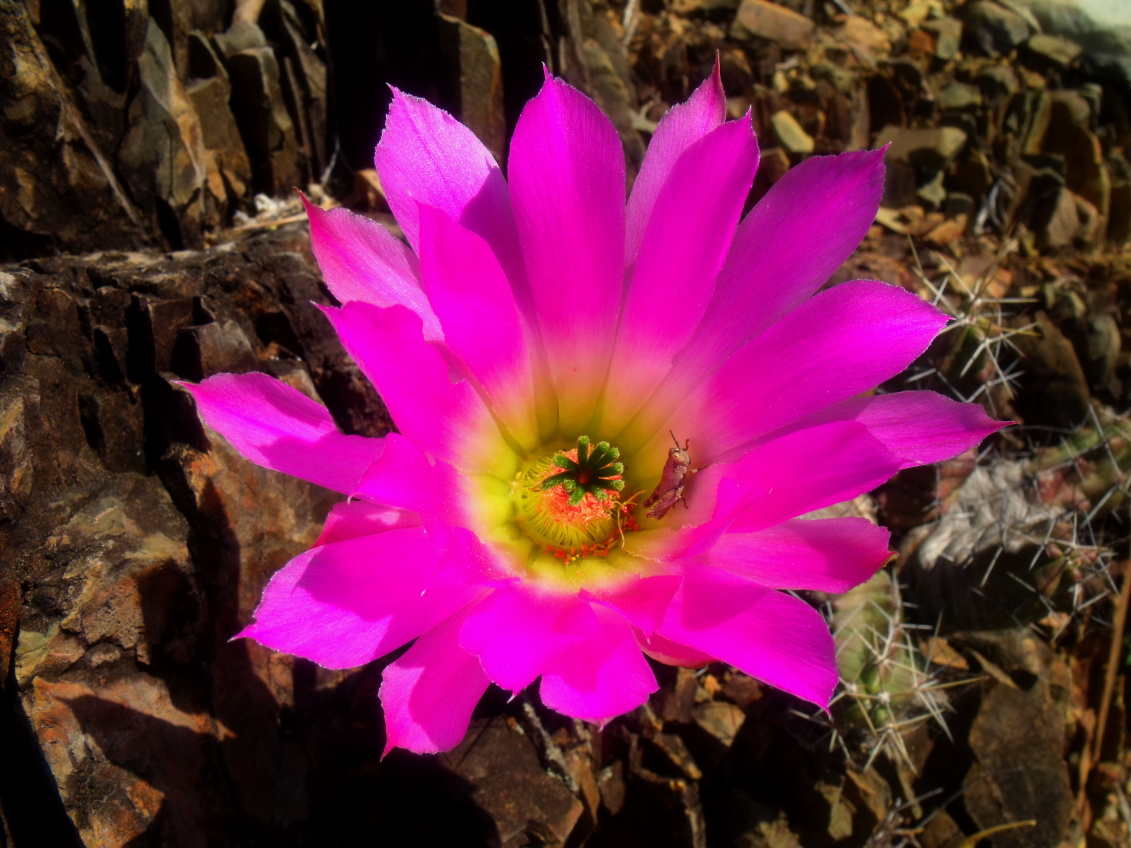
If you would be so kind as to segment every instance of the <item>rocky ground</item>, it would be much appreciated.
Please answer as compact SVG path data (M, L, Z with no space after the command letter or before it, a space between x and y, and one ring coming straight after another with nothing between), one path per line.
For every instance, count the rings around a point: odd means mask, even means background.
M1129 603L1127 466L1131 465L1131 312L1131 15L1093 19L1054 0L529 0L443 0L380 4L308 0L152 2L0 0L0 485L0 846L613 846L1120 846L1131 840L1125 620ZM870 583L842 598L813 597L837 632L844 686L829 717L718 664L696 672L661 669L661 690L646 706L600 730L546 713L534 698L488 694L463 745L445 756L380 755L385 740L376 692L382 664L336 673L229 638L246 622L269 575L315 539L334 495L247 464L200 424L178 381L223 371L266 370L325 403L346 432L381 434L391 425L379 399L346 357L313 303L328 303L291 187L390 221L370 159L391 83L452 109L501 157L518 111L540 84L542 62L591 94L617 123L633 173L657 120L708 74L717 52L732 115L752 109L763 152L751 204L791 165L810 155L890 143L885 205L861 248L833 280L872 276L916 290L956 318L923 359L885 388L931 387L1019 422L975 455L907 473L846 508L892 527L898 558Z

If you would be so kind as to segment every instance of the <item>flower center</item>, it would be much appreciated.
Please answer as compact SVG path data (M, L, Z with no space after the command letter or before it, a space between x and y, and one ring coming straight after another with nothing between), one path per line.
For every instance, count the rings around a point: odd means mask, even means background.
M542 455L528 462L515 478L512 491L517 510L517 523L541 549L566 563L589 557L604 557L620 543L625 532L638 529L633 513L632 499L622 500L624 466L618 461L619 451L604 441L592 446L587 436L580 436L574 449Z

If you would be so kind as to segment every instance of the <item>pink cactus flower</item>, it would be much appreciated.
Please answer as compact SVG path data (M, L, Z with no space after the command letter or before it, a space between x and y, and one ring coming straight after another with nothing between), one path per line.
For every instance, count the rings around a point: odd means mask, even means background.
M381 691L389 746L431 753L456 746L489 683L517 693L535 682L546 707L599 724L639 706L658 686L646 657L689 667L717 659L816 705L827 706L838 680L832 637L820 613L785 589L841 592L869 578L888 558L888 532L860 518L806 519L806 514L870 491L903 468L955 457L1000 427L979 408L924 391L867 395L921 355L948 319L912 293L878 281L855 281L820 290L874 222L884 175L881 151L812 158L787 173L744 219L741 214L760 156L749 116L728 123L719 69L659 123L626 205L624 159L617 131L595 104L559 79L548 78L517 121L506 176L472 132L426 101L396 92L376 154L376 168L407 245L376 223L346 211L308 208L314 250L338 307L324 309L345 347L385 401L399 432L377 439L340 434L323 406L264 374L219 374L189 388L205 421L251 461L349 495L332 511L319 542L273 576L244 636L331 668L357 667L413 642L385 671Z

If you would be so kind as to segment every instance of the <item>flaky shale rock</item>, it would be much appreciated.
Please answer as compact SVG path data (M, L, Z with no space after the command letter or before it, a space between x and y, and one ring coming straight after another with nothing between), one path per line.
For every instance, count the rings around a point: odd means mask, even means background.
M305 228L293 226L277 232L259 232L208 251L164 255L115 253L41 260L0 269L0 656L3 678L0 736L4 741L0 792L6 840L15 846L156 846L339 845L361 832L399 844L452 844L473 818L478 828L495 826L469 799L470 788L441 764L394 757L379 767L384 740L377 696L379 667L335 673L232 637L246 624L270 574L316 540L325 513L340 496L248 463L199 423L190 399L173 381L229 370L267 370L329 405L344 430L377 435L389 426L384 408L346 356L312 301L330 303L309 255ZM451 812L438 820L413 807L437 802Z

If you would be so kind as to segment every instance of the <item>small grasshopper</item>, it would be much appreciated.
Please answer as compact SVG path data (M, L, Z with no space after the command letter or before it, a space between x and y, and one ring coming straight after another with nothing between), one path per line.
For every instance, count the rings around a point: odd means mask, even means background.
M648 518L661 519L672 509L677 501L683 501L686 507L687 503L683 496L683 491L688 473L693 473L690 467L691 462L688 450L690 439L685 440L684 447L680 447L674 433L670 432L676 447L669 449L669 454L657 486L650 496L643 502L643 507L652 507L645 512Z

